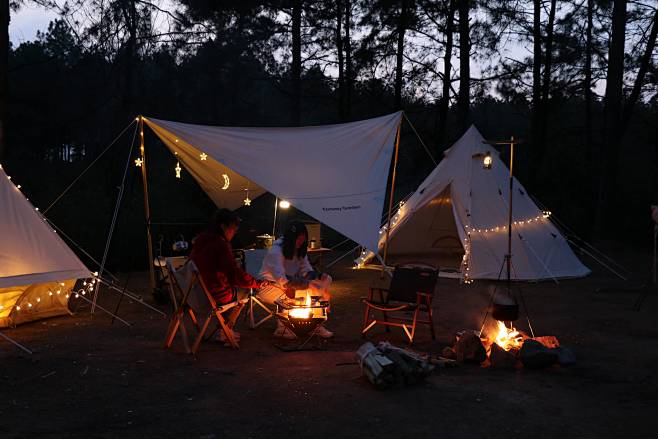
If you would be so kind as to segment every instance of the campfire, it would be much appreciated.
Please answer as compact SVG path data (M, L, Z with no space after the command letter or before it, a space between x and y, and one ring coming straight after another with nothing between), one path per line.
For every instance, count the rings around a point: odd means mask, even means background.
M312 335L316 328L327 319L327 311L328 303L320 300L320 297L313 296L307 291L304 298L291 299L283 297L275 301L278 309L276 315L278 319L299 337L303 337L308 335Z
M470 363L492 368L543 368L554 364L567 365L574 364L576 360L572 351L560 345L558 339L554 336L541 336L531 337L515 328L511 322L496 321L494 326L486 333L481 335L478 331L466 330L457 332L453 346L444 348L441 356L446 359L454 360L461 363Z
M520 349L526 336L521 333L510 323L509 329L503 321L497 321L498 332L493 336L489 337L489 341L496 344L507 352L513 349L517 350Z
M302 319L309 319L313 315L312 300L311 294L307 292L305 299L302 299L302 305L296 306L289 310L288 315L289 318Z

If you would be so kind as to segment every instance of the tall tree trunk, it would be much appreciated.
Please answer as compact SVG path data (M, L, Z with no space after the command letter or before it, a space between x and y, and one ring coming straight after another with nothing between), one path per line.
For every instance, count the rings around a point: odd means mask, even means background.
M449 0L448 12L446 18L446 42L444 60L444 69L442 87L442 95L439 101L438 115L437 146L438 152L442 151L445 140L447 121L447 116L449 107L452 63L453 40L454 28L455 4L456 0Z
M346 75L345 80L345 119L349 120L351 116L351 102L353 83L353 74L351 56L352 56L351 49L351 38L350 34L351 28L351 0L345 0L345 38L344 42L345 54L345 71Z
M462 134L468 127L470 114L470 26L469 21L470 7L469 0L459 0L459 33L460 39L459 43L460 61L460 81L457 106L458 120L458 126Z
M291 121L294 126L299 126L301 123L301 22L302 0L293 0L292 19L292 59L291 72L292 96Z
M544 158L546 147L548 127L548 121L550 114L549 98L551 81L552 59L554 28L556 9L556 0L551 0L549 14L548 23L546 28L544 58L545 56L541 97L541 118L539 121L539 134L535 146L536 152L535 165L538 171L541 169ZM540 172L536 172L535 175L540 175Z
M592 84L593 24L594 0L587 0L587 20L586 35L584 76L584 84L583 84L585 104L585 153L587 194L585 202L589 211L592 213L595 223L597 196L596 174L597 164L594 160L593 133L592 120L593 103ZM592 235L589 227L585 237L590 239Z
M135 0L124 0L122 3L122 9L124 20L128 33L128 39L124 47L122 65L123 77L123 84L121 92L121 120L123 121L127 117L134 117L134 104L133 106L135 92L134 81L134 73L136 57L137 35L138 18Z
M344 67L343 37L342 34L342 9L343 5L341 0L336 0L336 43L338 63L338 107L339 119L341 122L345 120L344 101L345 88Z
M603 171L600 176L598 212L597 217L599 221L598 231L603 232L602 227L608 225L602 222L603 218L607 218L610 225L616 216L614 213L616 188L621 137L620 128L622 112L625 36L627 0L614 0L612 19L612 31L608 57L608 68L606 82L604 116L604 162Z
M532 145L531 156L535 158L537 150L537 146L540 142L540 125L542 117L541 84L542 51L541 32L541 0L533 0L533 74L532 97L532 108L531 129ZM539 170L535 167L529 175L537 175Z
M401 6L397 34L396 72L395 83L395 103L394 101L395 110L400 110L402 107L402 95L403 73L404 40L407 24L406 26L407 14L407 0L401 0Z
M0 115L0 161L7 155L7 132L8 110L8 100L9 96L8 89L8 74L9 52L9 31L10 13L9 0L1 0L0 23Z
M658 8L654 13L651 30L644 53L642 57L640 67L630 95L623 109L622 121L619 130L620 139L622 138L628 128L633 111L641 93L647 71L651 63L651 59L656 45L656 39L658 35Z
M583 85L585 100L585 136L586 158L586 163L592 164L593 155L592 134L592 60L593 44L592 40L594 0L587 0L587 17L586 40L585 66L584 69L585 76Z

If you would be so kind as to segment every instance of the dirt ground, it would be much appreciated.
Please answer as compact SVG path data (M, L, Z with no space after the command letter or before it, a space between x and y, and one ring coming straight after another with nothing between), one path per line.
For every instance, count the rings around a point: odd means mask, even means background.
M585 279L521 285L537 335L556 335L564 345L574 349L579 362L571 368L507 371L471 366L438 370L422 384L383 391L375 390L361 375L353 353L362 342L359 331L363 308L359 300L369 285L380 285L378 272L349 270L347 265L334 270L334 312L329 326L338 334L325 351L283 353L272 346L272 321L252 331L241 324L241 349L234 352L216 342L205 342L196 358L184 353L178 339L171 351L161 348L167 320L137 304L124 301L118 313L132 324L128 327L100 313L90 318L88 306L80 306L75 316L55 318L3 331L36 351L27 356L0 339L0 436L4 438L135 438L165 437L196 438L334 437L547 438L658 437L658 380L654 371L658 363L658 294L649 295L639 312L632 309L638 292L596 292L596 288L623 285L586 260L596 273ZM491 284L485 281L463 286L454 280L441 279L434 305L438 341L432 342L426 328L420 328L416 349L438 354L458 330L479 328ZM376 329L370 338L403 345L403 334ZM619 255L627 266L646 266L646 255ZM129 288L137 292L144 292L145 273L132 274ZM102 305L113 309L119 296L113 292L102 292Z

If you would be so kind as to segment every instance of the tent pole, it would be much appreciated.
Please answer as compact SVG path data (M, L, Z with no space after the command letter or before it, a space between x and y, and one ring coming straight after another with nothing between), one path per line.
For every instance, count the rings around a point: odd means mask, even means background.
M278 198L279 197L275 196L274 216L273 223L273 229L272 235L274 240L276 240L276 226L277 214L278 202Z
M388 217L386 231L386 236L384 246L384 254L381 273L379 278L383 278L386 266L388 249L388 244L391 225L391 217L393 204L393 200L396 180L396 175L398 159L401 125L402 119L400 119L400 123L398 125L396 137L393 169L392 178L390 191L389 198Z
M139 115L140 144L140 155L142 160L142 164L141 168L144 192L144 210L145 214L148 252L149 280L149 287L152 294L155 292L155 275L154 268L153 249L151 231L151 222L147 176L144 139L144 129L143 116Z
M509 168L510 172L509 177L509 200L508 223L508 251L506 256L507 274L507 284L508 294L511 294L511 268L512 246L512 235L513 213L513 173L514 151L514 145L515 141L513 135L510 140L510 163Z

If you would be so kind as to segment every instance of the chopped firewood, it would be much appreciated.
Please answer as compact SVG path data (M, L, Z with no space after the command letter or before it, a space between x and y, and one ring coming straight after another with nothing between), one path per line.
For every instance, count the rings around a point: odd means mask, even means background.
M442 368L446 368L455 367L459 366L459 362L453 359L441 357L436 357L438 358L432 358L430 359L430 363L435 366Z
M412 384L428 376L435 367L428 361L427 357L410 350L396 347L387 342L382 342L376 347L368 341L357 350L356 355L363 373L373 385L381 389L394 385Z
M466 331L461 331L456 334L455 343L452 349L456 352L457 360L466 363L471 363L480 364L486 360L487 356L485 347L484 347L480 338L474 331Z
M496 343L492 343L491 348L490 355L490 359L491 367L498 368L505 368L509 369L514 367L517 362L517 351L513 350L507 351L501 347Z

